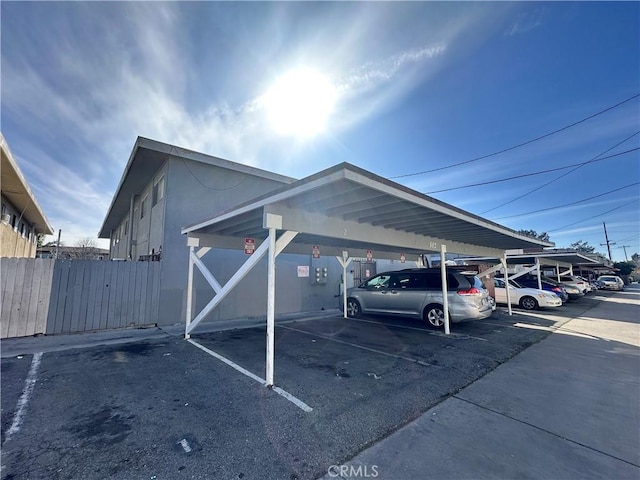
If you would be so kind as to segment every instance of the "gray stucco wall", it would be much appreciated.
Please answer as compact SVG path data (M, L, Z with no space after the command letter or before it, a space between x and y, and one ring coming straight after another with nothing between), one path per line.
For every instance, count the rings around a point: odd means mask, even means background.
M278 182L173 157L169 160L166 181L165 226L163 248L159 323L165 325L184 322L186 299L188 249L186 245L186 237L180 233L182 228L210 218L241 203L284 186ZM320 286L311 285L311 278L297 278L297 265L311 265L311 251L309 255L280 255L277 260L276 313L287 313L318 310L322 308L336 308L341 270L336 260L330 258L315 260L327 263L329 275L327 283ZM255 268L206 320L224 320L240 318L266 316L266 261L264 258ZM247 258L243 251L213 249L203 259L220 283L224 284ZM213 292L201 276L197 274L195 286L196 307L201 308L212 298Z
M164 216L166 189L165 195L154 204L153 197L154 185L163 180L166 188L166 165L163 165L141 192L137 194L134 202L133 223L133 231L132 260L138 260L139 256L158 252L163 243L164 237ZM121 221L116 229L112 234L110 249L111 259L127 259L129 255L129 213ZM143 200L145 204L145 215L141 218L141 209Z

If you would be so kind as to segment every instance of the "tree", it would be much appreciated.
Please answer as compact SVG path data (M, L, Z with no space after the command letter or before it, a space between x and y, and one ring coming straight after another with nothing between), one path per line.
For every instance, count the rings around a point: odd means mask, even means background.
M631 257L633 262L638 266L640 266L640 256L638 253L634 253Z
M550 237L549 237L548 233L545 232L538 234L538 232L534 230L529 230L521 229L523 230L518 230L517 233L526 236L548 242L550 241Z
M85 237L77 240L74 245L75 249L67 251L67 256L72 259L76 259L80 260L85 259L94 259L98 252L97 243L95 239L89 237Z
M626 276L631 274L633 272L636 267L635 263L630 261L626 261L624 262L615 262L613 266L614 268L619 270L619 274L622 276Z
M594 253L595 249L595 247L591 246L588 242L580 240L579 241L572 243L568 248L573 249L580 253L585 253L589 254Z

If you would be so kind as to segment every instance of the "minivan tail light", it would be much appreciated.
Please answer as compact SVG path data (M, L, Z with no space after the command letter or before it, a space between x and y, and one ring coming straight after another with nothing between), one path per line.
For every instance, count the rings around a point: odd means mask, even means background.
M561 289L558 287L554 287L553 286L552 291L557 292L561 292Z
M456 292L460 295L481 295L481 294L480 290L475 287L470 287L469 289L465 289L459 290Z

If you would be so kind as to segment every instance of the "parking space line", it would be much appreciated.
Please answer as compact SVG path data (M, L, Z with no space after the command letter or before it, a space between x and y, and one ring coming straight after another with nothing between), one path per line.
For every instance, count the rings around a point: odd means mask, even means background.
M42 357L42 351L34 354L29 372L25 381L25 385L20 399L18 400L17 409L11 426L6 433L5 438L5 443L9 440L11 436L19 431L30 399L34 389L37 379L37 373Z
M351 346L360 349L383 355L407 361L412 363L416 363L428 367L434 367L435 365L408 357L393 354L379 350L345 341L334 338L328 335L321 334L310 332L295 328L281 325L280 326L276 325L277 327L325 339L331 341Z
M266 381L258 376L238 365L230 360L198 343L191 339L188 339L187 341L210 355L214 357L243 374L263 385L266 385ZM279 387L273 386L272 390L296 405L299 408L306 412L310 412L314 409L308 405Z
M446 338L455 337L465 339L473 339L481 341L487 341L486 339L469 335L452 332L448 335L441 332L432 331L416 327L412 327L397 325L390 324L369 320L350 318L350 321L356 321L361 322L381 325L390 327L403 329L414 330L422 332L430 335L443 337Z
M483 325L489 325L501 327L510 328L520 329L520 327L513 326L515 325L513 324L504 324L488 322L483 322Z

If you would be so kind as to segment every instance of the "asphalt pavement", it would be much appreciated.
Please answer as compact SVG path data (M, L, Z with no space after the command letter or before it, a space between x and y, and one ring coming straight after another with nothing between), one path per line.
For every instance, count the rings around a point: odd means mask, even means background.
M323 479L341 478L416 479L590 479L639 479L640 472L640 290L636 284L621 292L610 295L595 307L556 329L552 335L527 349L482 378L426 412L422 416L344 464L332 466Z
M369 317L345 320L331 312L280 318L276 330L276 385L313 409L309 411L258 381L264 372L264 326L260 320L247 320L240 330L237 323L208 326L192 337L205 351L181 339L182 326L64 336L15 339L2 342L2 479L248 479L381 478L397 480L479 478L513 479L640 478L639 440L640 390L638 317L640 292L636 287L620 293L601 292L553 311L525 312L516 309L512 318L501 309L485 321L455 325L450 336L427 328L412 319ZM206 353L208 349L255 374L253 379Z

